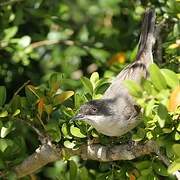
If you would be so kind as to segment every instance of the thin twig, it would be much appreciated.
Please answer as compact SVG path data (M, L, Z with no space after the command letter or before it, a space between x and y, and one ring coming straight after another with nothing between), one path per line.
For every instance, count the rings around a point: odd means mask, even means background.
M66 41L60 40L43 40L41 41L35 42L31 44L30 43L30 47L34 49L35 48L39 48L37 47L52 45L61 43L67 45L74 45L74 41L70 40L64 40Z
M13 100L19 93L24 87L30 83L30 80L27 81L21 86L16 90L12 98L9 103L10 104L11 104Z
M45 126L42 120L38 114L37 117L44 129L45 129Z
M34 130L39 137L45 138L45 135L42 134L39 130L40 129L38 129L28 121L20 118L15 118L15 120L21 121L21 122L26 124Z
M14 96L18 95L19 93L24 87L30 83L30 80L27 81L19 88L17 90L14 94Z

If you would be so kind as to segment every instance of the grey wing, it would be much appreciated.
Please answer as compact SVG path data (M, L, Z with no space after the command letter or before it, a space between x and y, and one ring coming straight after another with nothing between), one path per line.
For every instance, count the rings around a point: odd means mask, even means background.
M143 76L144 77L146 78L148 74L147 71L146 66L142 63L139 61L135 61L134 63L129 65L119 73L117 77L115 78L110 86L106 91L104 94L103 98L111 98L119 96L117 95L124 96L129 96L129 94L123 83L123 81L127 79L136 81L138 84Z
M143 20L141 33L140 38L139 47L137 55L135 62L129 65L118 74L118 75L107 90L106 91L103 97L104 98L110 98L117 97L117 95L126 96L131 99L126 88L124 87L123 82L124 80L128 79L133 80L139 83L142 77L147 77L147 69L149 65L153 62L152 48L155 42L155 38L154 34L155 28L155 14L154 10L151 10L151 9L146 11L145 15Z

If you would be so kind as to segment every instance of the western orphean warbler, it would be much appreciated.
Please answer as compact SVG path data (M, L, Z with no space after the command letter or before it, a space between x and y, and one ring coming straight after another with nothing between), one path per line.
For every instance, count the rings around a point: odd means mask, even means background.
M155 42L155 14L154 10L147 10L144 16L140 38L139 43L138 53L134 62L123 69L117 76L110 86L103 95L102 99L98 100L93 100L88 102L80 107L79 114L72 119L82 120L93 126L97 131L108 136L120 136L126 133L132 129L137 126L140 121L138 117L140 110L133 99L133 98L129 93L123 82L123 81L128 79L136 81L138 83L140 83L142 77L147 78L148 74L147 70L149 65L154 62L153 61L152 49Z

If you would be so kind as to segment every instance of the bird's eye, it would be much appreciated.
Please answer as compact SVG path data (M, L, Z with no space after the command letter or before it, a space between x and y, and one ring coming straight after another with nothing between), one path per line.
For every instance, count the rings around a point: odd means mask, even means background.
M93 107L92 108L92 112L97 112L97 108Z

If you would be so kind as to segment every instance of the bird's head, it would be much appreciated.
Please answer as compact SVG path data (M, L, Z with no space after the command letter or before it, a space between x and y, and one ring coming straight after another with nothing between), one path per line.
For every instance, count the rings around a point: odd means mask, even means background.
M111 116L112 114L112 109L110 107L111 102L109 100L105 99L100 99L102 100L93 100L88 102L81 106L79 112L72 120L83 120L92 124L91 122L96 122L94 121L102 120L107 118L107 116Z

